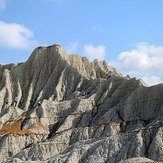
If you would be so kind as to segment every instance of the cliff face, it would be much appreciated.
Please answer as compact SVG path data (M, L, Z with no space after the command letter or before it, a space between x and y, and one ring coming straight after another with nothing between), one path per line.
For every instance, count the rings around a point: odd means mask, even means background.
M110 66L104 61L100 62L96 60L90 63L86 58L78 56L70 56L66 54L61 46L55 45L48 47L40 47L35 49L30 57L25 63L17 64L4 65L0 67L0 160L8 162L35 161L41 162L78 162L101 163L106 162L111 163L126 162L131 158L138 157L145 157L154 160L159 161L163 160L163 85L158 85L151 87L146 87L141 80L134 78L125 78L114 68ZM106 81L107 74L111 69L113 76ZM19 99L16 107L13 106L15 96ZM143 158L137 158L135 159L143 160Z
M78 56L68 56L64 51L59 45L55 45L47 48L43 47L36 48L26 63L20 64L15 65L13 64L2 66L0 70L0 82L1 80L0 89L0 108L4 107L4 103L7 101L10 106L13 101L15 96L19 96L18 97L19 108L26 110L31 107L39 100L46 99L57 100L59 101L65 99L71 95L75 90L80 89L81 85L87 83L91 79L102 77L106 77L106 73L108 69L112 69L116 75L118 74L114 68L108 67L105 61L101 62L95 61L91 63L85 58Z

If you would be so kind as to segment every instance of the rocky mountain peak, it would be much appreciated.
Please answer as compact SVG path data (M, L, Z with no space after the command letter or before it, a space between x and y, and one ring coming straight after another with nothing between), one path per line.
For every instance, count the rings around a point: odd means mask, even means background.
M33 161L44 162L95 163L113 163L139 161L139 162L152 161L163 161L163 155L163 88L162 84L150 87L147 87L144 82L140 79L125 77L105 61L101 61L95 60L91 62L86 58L78 55L68 55L59 44L55 44L47 47L39 47L34 50L28 60L24 63L4 65L0 65L0 160L3 162L35 162ZM107 79L107 73L112 70L113 75Z
M63 62L65 67L68 66L70 66L77 70L80 73L87 78L96 78L105 77L105 79L107 74L111 69L113 72L113 73L119 76L122 76L116 69L111 66L108 65L106 61L98 61L97 59L92 62L88 62L90 61L85 57L82 57L78 55L68 55L63 48L59 44L55 44L47 47L39 47L34 50L31 56L27 62L32 63L36 66L42 65L42 64L51 66L52 68L57 62L58 61Z

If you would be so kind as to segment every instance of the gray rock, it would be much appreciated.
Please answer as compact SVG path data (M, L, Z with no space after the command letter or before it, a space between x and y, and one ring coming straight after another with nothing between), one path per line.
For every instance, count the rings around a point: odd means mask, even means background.
M57 44L52 45L54 46L36 48L25 63L5 65L0 65L0 160L3 162L21 162L76 163L76 162L83 163L111 163L145 161L149 159L162 162L163 158L163 85L158 85L149 87L140 79L124 77L113 67L109 65L104 61L97 61L89 62L87 58L74 55L67 55L63 48ZM13 107L13 100L17 95L18 101L17 107ZM106 81L108 71L113 71L113 76Z

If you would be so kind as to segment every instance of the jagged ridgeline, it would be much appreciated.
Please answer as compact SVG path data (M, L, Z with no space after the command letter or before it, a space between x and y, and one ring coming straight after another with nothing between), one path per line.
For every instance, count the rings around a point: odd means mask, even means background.
M147 87L141 79L125 77L105 61L101 61L95 60L91 63L87 58L76 55L68 55L60 45L55 44L48 47L39 47L35 49L29 58L25 63L4 65L0 65L0 162L31 162L78 163L117 163L122 162L126 163L139 161L144 162L163 161L163 84ZM114 74L107 80L107 75L110 70Z

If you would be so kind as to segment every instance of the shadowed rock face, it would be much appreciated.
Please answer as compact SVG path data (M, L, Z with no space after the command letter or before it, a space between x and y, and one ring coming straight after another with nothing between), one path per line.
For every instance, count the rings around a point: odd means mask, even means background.
M96 60L90 63L86 58L75 55L71 56L67 55L61 46L56 44L52 46L36 48L30 57L25 63L0 66L0 160L7 162L20 162L24 161L35 162L50 162L89 163L104 163L135 162L137 161L142 162L150 159L156 161L163 161L163 84L150 87L146 87L143 81L135 78L124 77L114 68L110 66L104 61L100 62ZM113 71L113 76L106 81L108 71ZM13 106L16 95L18 99L17 107Z

